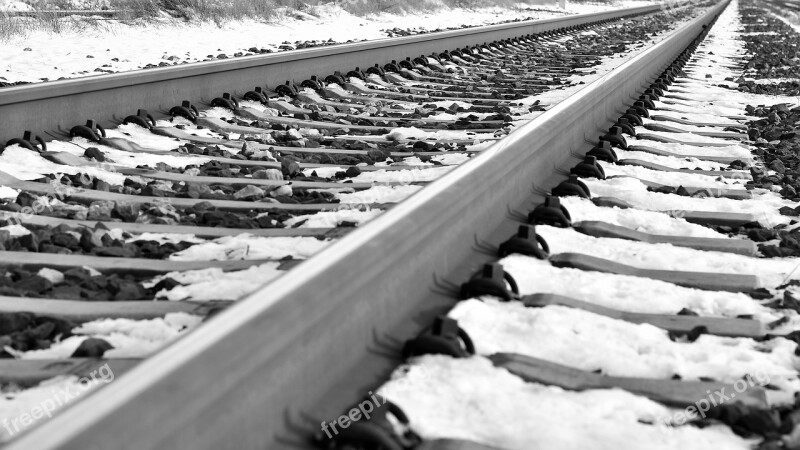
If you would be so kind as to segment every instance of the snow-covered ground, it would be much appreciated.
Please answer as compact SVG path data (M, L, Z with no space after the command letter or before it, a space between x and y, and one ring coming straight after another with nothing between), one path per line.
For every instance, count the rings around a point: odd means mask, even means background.
M22 359L60 359L69 358L84 340L91 337L102 339L111 344L114 348L103 353L105 358L143 358L200 324L203 317L182 313L171 313L162 318L146 320L114 319L103 319L85 323L72 330L75 335L55 343L45 350L34 350L14 355Z
M397 28L413 28L436 29L462 25L479 26L526 17L540 19L626 7L640 6L651 2L640 0L625 0L606 3L567 4L566 10L559 8L557 2L529 11L496 7L472 9L454 8L419 14L384 13L363 17L352 15L333 3L323 4L314 8L314 15L297 11L285 11L270 23L248 20L217 25L213 23L186 23L165 18L144 25L114 20L100 20L89 23L87 18L64 18L64 31L58 34L35 29L0 43L0 81L21 81L34 82L95 75L110 72L130 71L150 65L191 63L223 55L230 57L237 53L247 53L250 48L278 51L284 41L325 41L374 40L388 37L383 30Z
M488 359L480 357L456 359L447 356L431 355L414 359L397 370L390 381L380 389L379 393L400 406L413 422L413 428L425 439L448 438L465 439L509 450L553 449L566 450L638 450L644 448L658 450L722 448L743 450L751 448L752 442L737 436L727 427L716 425L701 429L692 426L672 427L649 425L660 418L673 416L673 410L650 400L618 389L603 389L572 392L556 387L527 382L503 369L495 368Z

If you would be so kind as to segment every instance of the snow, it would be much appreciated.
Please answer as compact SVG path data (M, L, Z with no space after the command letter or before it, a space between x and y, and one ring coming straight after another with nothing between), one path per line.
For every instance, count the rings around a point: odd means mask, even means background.
M84 154L86 148L91 147L98 148L106 156L108 164L132 168L142 165L153 167L158 163L163 163L176 168L183 168L190 165L201 165L211 160L206 157L193 155L187 156L175 153L171 154L166 150L160 153L129 152L87 141L82 138L74 138L71 142L55 141L48 143L48 150L53 151L65 152L80 156ZM172 141L171 148L176 149L182 142ZM87 166L79 169L90 174L92 169ZM172 139L152 134L152 136L162 139ZM114 134L115 130L108 130L108 134ZM141 144L137 135L136 142ZM125 136L126 139L133 140L131 137ZM161 147L167 147L163 142Z
M104 358L143 358L157 350L167 343L194 328L202 322L202 317L183 313L170 313L161 318L141 320L121 319L104 319L87 322L72 330L74 335L62 341L53 344L49 349L26 351L19 356L23 359L60 359L69 358L82 342L90 337L99 338L104 340L111 344L114 348L105 352Z
M414 127L393 128L386 136L386 139L395 141L410 140L472 140L474 144L487 140L492 140L496 138L494 133L479 133L469 130L442 130L430 131L424 130Z
M797 345L789 339L779 338L759 342L749 338L733 338L703 334L694 342L672 341L667 331L648 324L639 324L610 318L579 309L560 306L529 308L518 302L501 302L491 299L483 301L473 299L461 302L449 313L472 338L477 354L517 353L588 371L601 370L604 375L617 376L668 379L677 374L684 380L698 380L703 377L731 383L749 374L758 379L767 378L770 383L781 388L781 395L775 394L775 401L792 403L793 393L800 390L797 370L800 366L800 359L793 353Z
M404 185L402 186L377 186L364 190L351 193L344 193L336 194L336 197L343 203L347 203L351 204L358 203L366 204L381 203L397 203L404 200L408 197L420 190L423 186L415 185Z
M19 190L4 186L0 186L0 199L6 199L15 200L19 193Z
M574 223L589 220L606 222L650 234L716 238L728 238L728 236L703 226L687 222L685 219L672 217L660 212L633 209L633 208L622 209L615 207L598 207L589 200L574 196L560 198L561 204L567 208Z
M602 166L607 178L618 176L622 176L633 177L638 179L675 187L681 186L688 187L699 187L721 189L744 189L744 182L750 179L749 173L743 172L739 172L742 178L738 179L722 178L718 180L718 177L700 174L654 170L640 166L632 165L615 165L610 164Z
M552 8L548 11L520 11L510 8L455 8L414 15L389 11L362 18L347 13L333 3L313 7L314 15L285 10L269 22L254 18L220 24L171 20L162 15L145 24L112 19L99 21L68 18L58 20L63 33L53 34L44 29L29 27L27 33L0 42L0 54L4 55L0 68L0 75L10 81L37 81L42 78L53 80L61 77L72 78L99 74L96 69L112 72L128 71L162 63L170 65L201 61L212 55L224 54L228 56L255 47L276 51L283 41L334 39L338 42L366 39L373 40L387 37L382 30L398 27L407 28L411 25L431 29L459 24L482 25L524 17L545 18L564 16L564 11ZM585 12L587 7L568 5L568 13ZM598 10L605 10L621 6L610 4L593 6Z
M174 150L186 142L181 140L155 134L144 128L132 123L120 125L116 128L106 130L108 138L119 138L131 140L145 148L153 150L160 150L166 152ZM162 126L168 123L164 123Z
M0 231L5 231L9 232L10 236L13 237L25 236L26 235L31 234L29 230L21 225L17 224L12 224L2 227L0 227Z
M111 171L93 167L74 167L55 163L45 159L36 152L23 148L17 145L7 146L0 156L0 166L4 172L23 180L32 180L40 178L44 175L61 173L73 175L79 173L84 173L91 177L94 177L112 184L120 185L124 182L125 176ZM83 155L85 148L76 147L64 142L54 141L48 144L48 151L60 151L61 146L69 147L70 153Z
M676 133L670 132L653 131L636 125L635 129L637 136L642 134L661 137L678 140L682 143L700 146L706 146L723 147L732 145L730 140L697 135L689 132Z
M586 179L581 180L589 187L593 197L614 197L625 201L637 208L659 211L708 211L746 213L753 215L755 220L765 226L772 227L778 224L789 222L792 218L778 213L778 209L784 206L794 207L798 205L784 199L773 193L755 194L753 199L741 200L713 197L689 197L672 194L649 192L646 186L638 180L633 178L614 178L609 180Z
M716 115L710 114L687 112L679 112L663 110L658 110L652 111L652 115L657 115L680 119L684 119L692 122L701 123L709 123L731 125L741 124L741 122ZM669 121L671 122L662 122L670 125L671 126L678 126L678 123ZM641 118L645 121L649 121L647 118ZM660 123L656 121L651 121L651 122Z
M298 259L308 258L328 245L331 241L323 240L312 237L257 237L247 234L243 234L236 236L226 236L210 242L195 245L184 250L170 255L169 259L179 261L212 261L270 259L279 259L289 256Z
M688 103L688 102L671 98L664 101L654 100L653 102L657 111L666 110L671 110L681 112L691 112L721 116L725 116L744 117L744 112L742 108L719 106L697 102Z
M685 307L703 316L714 316L735 317L741 315L755 315L764 322L774 321L781 315L761 305L746 294L717 291L708 291L685 287L662 281L632 276L602 273L569 268L558 268L543 260L521 255L510 255L499 262L503 267L516 281L521 295L528 295L538 293L560 295L619 310L646 313L675 314Z
M686 157L664 156L646 152L638 151L632 151L615 148L614 150L619 159L637 159L643 161L657 164L676 169L722 170L729 165L710 161L703 160L692 157ZM603 165L605 170L606 165Z
M440 167L421 169L397 170L387 170L365 171L355 177L349 178L355 183L364 183L368 182L385 183L408 183L430 181L436 180L455 168L455 166L445 166Z
M168 277L182 284L169 290L163 289L156 294L156 298L174 301L190 300L194 301L237 300L261 287L284 272L278 269L278 263L270 262L260 265L251 267L245 270L226 272L219 268L211 268L181 272L171 272L157 277L144 285L150 287Z
M716 127L708 125L700 125L686 124L675 122L663 122L646 118L642 118L643 124L648 125L656 124L663 125L678 129L682 131L693 133L718 132L735 133L731 131L724 131L722 127ZM748 138L747 137L746 133L742 133L738 137ZM711 121L708 123L716 123L716 121ZM725 121L724 117L722 121Z
M55 377L44 381L34 387L22 390L5 390L0 398L0 417L8 420L8 425L0 426L0 442L6 442L30 426L35 424L46 416L51 417L53 413L68 405L82 396L105 384L114 380L115 375L107 364L95 369L94 378L69 375Z
M324 211L313 214L295 216L283 222L289 227L308 228L334 228L343 222L351 222L359 225L368 221L380 215L383 211L378 209L369 209L363 210L355 209L345 203L341 208L334 211Z
M558 228L539 224L536 228L537 233L549 244L551 254L566 253L579 253L617 262L639 268L650 269L756 275L764 286L773 288L786 281L800 262L800 258L759 258L725 252L705 251L659 243L653 244L617 238L599 238L583 234L572 229ZM800 276L800 272L793 276Z
M628 146L644 146L674 153L680 156L684 155L700 157L704 156L733 157L746 161L751 161L753 158L749 151L744 147L739 145L733 144L723 147L705 147L676 143L667 143L641 138L637 138L625 136Z
M460 153L454 152L448 154L440 155L432 157L431 159L445 165L458 165L462 164L470 159L470 155L467 153ZM402 162L407 163L410 158L407 158Z
M202 243L206 242L205 240L189 234L165 233L154 233L146 232L144 233L138 234L126 239L126 242L145 241L155 241L161 244L171 243L176 244L181 242L198 243ZM111 232L119 232L119 229L112 229ZM121 233L119 237L114 237L117 239L122 238Z
M646 398L615 389L571 392L555 387L526 382L502 369L495 368L489 360L479 357L456 359L439 355L431 355L414 359L394 372L390 381L380 388L379 393L398 405L409 417L414 429L425 439L448 438L464 439L509 450L549 449L582 450L589 448L600 450L640 449L645 441L648 449L658 450L718 448L733 449L750 449L748 442L732 433L726 426L712 426L701 430L691 426L677 427L652 426L645 422L659 422L658 418L671 417L673 411Z

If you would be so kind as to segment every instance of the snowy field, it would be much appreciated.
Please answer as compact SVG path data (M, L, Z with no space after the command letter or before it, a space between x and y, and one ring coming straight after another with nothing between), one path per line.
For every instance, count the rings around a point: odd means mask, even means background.
M491 24L527 17L540 19L626 7L641 6L650 2L638 0L626 0L600 4L567 4L566 10L559 8L557 2L528 11L502 8L462 9L448 9L417 15L384 13L362 17L352 15L333 3L324 4L315 8L315 15L294 11L286 11L272 23L246 20L219 25L212 23L187 23L164 18L151 23L139 24L109 20L86 24L86 18L67 18L63 21L77 21L73 26L66 25L63 32L56 34L36 29L0 42L0 81L13 82L20 81L33 82L71 78L140 69L150 65L171 65L195 62L250 53L249 49L278 51L292 48L295 41L327 41L374 40L388 37L384 30L398 28L415 28L431 30L461 25L476 26Z

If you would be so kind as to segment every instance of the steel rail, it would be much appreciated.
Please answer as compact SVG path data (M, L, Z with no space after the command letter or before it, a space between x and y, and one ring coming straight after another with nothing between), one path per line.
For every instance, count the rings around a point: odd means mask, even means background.
M38 449L247 449L306 448L305 436L319 428L320 420L330 420L381 383L398 364L401 343L420 332L434 314L444 312L454 304L454 293L445 280L463 281L493 256L481 252L480 245L496 245L514 233L517 224L509 216L509 211L528 211L540 198L533 189L554 186L561 177L554 168L564 167L619 115L726 6L727 1L717 4L657 44L549 110L465 164L289 272L211 319L188 338L178 341L46 423L10 444L7 450Z
M92 118L105 127L115 125L138 109L146 109L155 115L162 114L185 99L197 103L210 101L224 92L243 94L257 86L275 86L289 80L303 81L313 75L330 74L338 70L345 72L357 67L366 68L381 63L473 45L621 17L655 12L663 6L656 5L556 18L479 27L420 35L330 46L167 67L9 87L0 89L0 146L12 138L22 137L24 131L29 130L49 141L53 133L67 133L72 127Z

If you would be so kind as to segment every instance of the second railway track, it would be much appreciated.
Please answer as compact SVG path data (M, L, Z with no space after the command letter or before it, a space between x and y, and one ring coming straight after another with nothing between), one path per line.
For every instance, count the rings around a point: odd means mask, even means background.
M108 317L156 318L168 313L214 315L204 323L170 323L198 328L148 359L76 359L5 365L6 381L33 384L57 373L85 374L107 361L121 374L117 380L11 444L9 448L286 448L308 446L319 421L336 417L379 386L400 363L402 343L428 330L421 344L406 346L406 357L429 352L464 356L472 349L528 381L578 390L615 387L673 406L691 405L696 397L736 381L734 375L699 369L684 382L627 377L611 365L594 374L554 355L544 356L515 345L487 347L504 328L480 320L515 321L502 309L481 311L473 299L450 312L456 298L489 295L509 300L522 294L525 305L564 321L585 311L625 323L651 324L690 342L702 334L783 343L772 335L796 323L790 316L765 325L769 313L744 306L743 294L766 296L792 276L793 261L757 259L755 243L721 233L774 222L781 201L744 188L754 161L739 142L747 139L739 114L691 98L710 86L697 79L680 80L682 70L699 72L710 59L688 60L728 2L670 9L668 16L681 23L673 32L658 24L665 14L613 21L618 14L566 19L562 25L604 22L446 53L439 46L456 35L414 40L421 56L373 66L382 44L353 56L362 68L319 78L342 52L322 56L321 68L288 66L267 75L275 92L256 90L206 101L214 108L199 112L189 101L168 111L181 126L156 121L144 112L126 117L124 126L110 131L92 122L71 129L74 141L37 142L34 134L13 142L48 159L35 162L57 174L39 180L3 175L2 186L20 194L3 219L35 231L7 241L8 288L46 287L37 293L52 299L57 288L75 301L3 298L4 311L30 311L43 318L82 322ZM402 374L381 389L391 400L410 407L410 426L422 434L397 435L383 418L354 423L333 440L351 448L484 448L504 442L517 449L524 442L489 432L466 436L451 425L452 435L414 420L433 420L430 406L422 413L413 392L403 388ZM228 69L222 64L187 79L187 89L162 90L173 79L148 73L89 81L98 87L78 94L72 81L58 86L84 112L101 95L111 95L96 118L114 117L131 97L163 106L166 101L202 98L219 89ZM623 285L647 296L700 296L693 289L720 291L716 302L738 303L721 313L699 299L700 316L621 307L611 292L586 297L556 267L651 280L648 285L619 280L617 296L627 298ZM38 118L32 111L55 98L44 88L20 87L0 95L3 111L15 111L37 130L64 129L63 105ZM532 266L508 256L505 270L520 282L505 284L502 265L492 264L498 247L504 255L522 252L549 259L550 264L536 268L563 283L543 290L523 279ZM601 56L640 46L650 33L659 37L580 91L565 81L569 76L609 68L597 65ZM232 287L228 301L256 289L237 303L145 302L143 297L210 300L192 281L207 275ZM742 396L755 415L791 397L797 376L771 372L781 395L766 398L759 387ZM187 242L132 239L131 234L192 233ZM527 24L488 29L485 36L460 35L468 41L540 26ZM251 59L230 76L240 86L257 75ZM247 229L279 246L235 241L242 228ZM455 336L455 318L476 338L474 349ZM85 280L65 287L53 281L53 269ZM119 220L113 233L90 226L105 215ZM694 438L736 440L716 426ZM49 215L20 215L45 197ZM658 252L677 252L687 263L659 263ZM301 85L281 84L292 67L305 82ZM521 222L538 223L547 248ZM125 91L121 80L157 77ZM685 195L657 203L648 192ZM465 368L479 372L485 359L473 356ZM369 221L352 233L331 226ZM742 273L726 273L724 260L734 260ZM299 262L323 247L319 239L337 239L308 261ZM736 317L735 311L758 311L755 318ZM694 158L698 171L673 156ZM178 139L184 155L167 153ZM10 146L3 153L24 155L22 147ZM641 8L621 15L645 14L658 8ZM103 354L102 343L83 352ZM264 288L254 287L291 269Z

